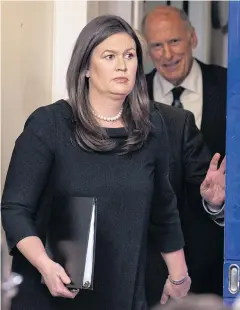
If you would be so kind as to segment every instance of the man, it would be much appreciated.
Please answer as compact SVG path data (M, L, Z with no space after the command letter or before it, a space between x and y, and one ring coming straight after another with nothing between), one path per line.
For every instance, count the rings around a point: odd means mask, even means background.
M222 288L223 250L222 244L223 238L223 227L216 225L215 221L221 221L222 217L221 215L222 211L219 207L223 205L225 197L225 178L220 176L225 176L225 158L218 169L220 154L215 154L211 161L210 153L203 140L202 135L196 126L193 114L188 111L168 106L160 103L155 103L165 122L169 137L170 155L170 161L169 178L178 200L178 207L185 239L185 254L189 272L192 282L191 291L195 293L215 293L221 295ZM167 270L165 265L159 254L151 243L151 233L150 231L146 275L146 294L149 306L153 306L160 301L161 296L167 274ZM202 203L202 199L208 202L207 206L211 205L211 209L215 217L213 222L204 209Z
M226 99L227 71L225 68L213 65L207 65L193 58L193 50L197 44L197 37L195 31L184 12L176 8L168 6L161 6L155 8L145 17L143 27L144 33L149 49L149 54L156 68L146 76L147 80L150 99L170 105L178 105L179 102L185 109L189 110L194 114L197 126L202 132L204 139L208 146L212 154L219 153L224 157L225 151L226 111Z
M194 118L191 113L184 110L167 106L173 102L176 107L182 107L192 111L195 117L196 124L201 130L203 136L212 154L216 153L225 154L225 131L226 69L216 66L207 66L193 59L192 50L197 44L196 34L184 12L172 7L161 6L156 8L146 16L143 26L149 49L150 55L155 65L156 69L146 76L150 98L156 101L166 103L157 105L166 123L169 136L171 158L170 163L170 180L178 199L178 206L186 243L185 252L190 274L192 281L192 291L196 293L211 293L222 294L223 260L223 228L217 225L206 216L199 193L199 188L207 171L207 166L210 160L210 156L203 145L202 138L195 125ZM147 281L147 295L150 305L157 301L157 296L161 291L158 287L162 287L163 265L150 245L148 258ZM212 207L204 206L209 213L216 214L223 210L218 211L217 206L213 205ZM217 163L220 156L217 154Z

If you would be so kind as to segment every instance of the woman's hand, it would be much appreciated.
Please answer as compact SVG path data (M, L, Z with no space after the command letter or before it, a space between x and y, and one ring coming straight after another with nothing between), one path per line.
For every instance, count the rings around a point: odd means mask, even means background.
M73 299L78 294L79 290L73 293L64 285L72 283L71 282L71 280L66 273L63 267L57 263L51 260L48 256L44 255L41 259L40 267L39 270L42 275L43 279L49 290L52 295L53 296L58 297L71 298Z
M169 276L168 279L166 281L162 295L160 303L162 304L166 304L166 303L171 296L172 299L176 299L184 297L188 294L191 284L191 278L187 275L186 279L183 283L178 285L174 284L170 281Z

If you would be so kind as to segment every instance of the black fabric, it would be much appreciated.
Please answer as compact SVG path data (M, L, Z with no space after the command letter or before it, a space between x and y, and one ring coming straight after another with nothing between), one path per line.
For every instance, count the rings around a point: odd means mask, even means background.
M163 115L167 127L170 143L171 154L174 164L170 165L170 180L177 197L179 210L186 244L185 251L192 280L192 284L191 291L198 293L215 293L222 296L223 284L223 255L224 229L210 220L207 214L204 214L200 196L199 187L206 173L211 156L217 152L224 156L225 152L226 118L226 101L227 69L213 65L206 65L198 61L202 70L203 80L203 109L201 129L202 134L200 137L194 122L193 114L181 109L177 109L163 104L157 104ZM148 294L149 303L159 300L164 281L164 275L161 275L163 261L162 263L155 252L149 249ZM153 100L153 79L156 72L156 68L146 76L150 100ZM199 150L205 148L203 145L202 136L210 151L210 156ZM162 280L157 280L156 272L153 270L159 270L158 275ZM152 283L155 281L159 281L155 287ZM189 161L194 164L190 166L187 164ZM187 211L182 213L183 208Z
M145 262L147 246L147 229L154 232L153 244L158 253L179 250L184 244L176 204L176 199L169 182L168 146L166 130L161 119L154 109L151 115L153 128L143 148L129 155L119 156L114 151L106 153L87 152L78 147L71 139L73 132L72 112L68 104L62 100L54 104L39 108L28 118L23 132L16 141L7 176L2 199L2 220L9 247L13 255L13 270L23 275L24 281L17 296L12 303L12 310L76 310L81 309L96 310L147 310L145 295ZM45 286L40 283L41 274L20 254L15 245L26 236L40 236L44 243L52 197L57 195L97 197L98 202L94 284L94 291L80 291L79 295L73 300L52 297ZM128 137L124 128L107 130L109 136L119 142ZM151 208L153 193L156 204Z
M172 106L179 108L183 108L183 105L181 101L180 102L180 97L184 90L184 88L180 86L181 87L176 87L172 89L173 99Z

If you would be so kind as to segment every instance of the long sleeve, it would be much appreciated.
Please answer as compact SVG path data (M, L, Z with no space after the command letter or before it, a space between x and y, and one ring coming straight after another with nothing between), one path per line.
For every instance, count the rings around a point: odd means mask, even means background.
M167 133L165 124L160 114L157 114L157 128L155 128L155 135L157 148L156 153L156 163L155 176L154 195L150 219L150 231L153 241L156 242L161 252L166 253L175 251L183 248L184 244L179 215L177 208L177 201L169 180L169 150Z
M183 151L184 159L185 175L185 179L187 186L197 185L198 194L200 194L200 186L206 175L209 165L211 159L211 155L209 150L204 142L203 137L201 133L196 126L193 114L190 112L187 113L184 131Z
M224 219L225 208L225 204L222 205L218 210L214 210L209 206L207 202L204 201L204 199L202 199L202 203L205 210L211 217L216 224L220 226L224 227L225 224Z
M16 141L9 167L4 188L1 206L2 218L3 227L6 233L7 242L11 253L19 241L28 236L38 236L35 225L40 196L46 184L50 170L54 152L54 143L53 138L55 131L55 126L54 121L47 107L43 107L36 110L27 120L23 131Z
M189 112L186 117L184 129L183 149L184 167L185 174L184 175L186 187L186 195L188 204L194 213L195 212L200 213L208 215L215 221L215 216L213 216L207 212L202 203L202 198L200 194L200 187L205 177L208 170L211 157L209 150L204 142L203 138L201 133L196 126L193 114Z
M189 112L186 121L184 131L184 137L183 148L185 171L185 180L187 188L187 193L188 203L192 205L193 207L198 206L204 211L208 214L215 223L220 226L224 226L224 220L223 222L224 214L224 207L218 212L212 212L205 206L200 193L200 186L204 179L206 175L209 165L211 158L210 152L205 144L201 133L196 126L195 123L193 114Z

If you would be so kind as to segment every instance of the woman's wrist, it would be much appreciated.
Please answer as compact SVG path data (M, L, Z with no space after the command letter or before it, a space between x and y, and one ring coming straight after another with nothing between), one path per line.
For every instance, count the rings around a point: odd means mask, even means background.
M169 268L168 272L170 277L171 277L172 280L176 280L176 281L180 280L185 277L188 273L188 269L186 265L187 264L184 264L177 266L179 268L176 268L176 265L175 268Z
M181 249L174 252L166 253L161 253L166 264L168 269L168 273L174 281L182 278L187 275L188 269L186 263L183 249Z
M48 269L48 267L52 261L49 257L46 252L44 252L40 254L36 262L36 265L35 266L41 274L45 272L46 269Z
M180 278L174 278L170 275L169 274L168 278L171 284L176 285L180 285L184 283L188 278L189 276L187 271L185 274L185 275Z

